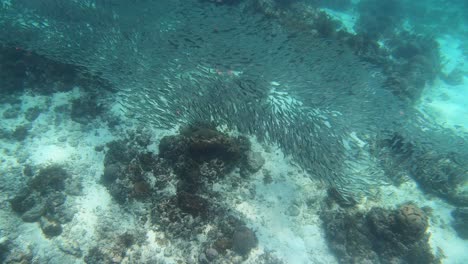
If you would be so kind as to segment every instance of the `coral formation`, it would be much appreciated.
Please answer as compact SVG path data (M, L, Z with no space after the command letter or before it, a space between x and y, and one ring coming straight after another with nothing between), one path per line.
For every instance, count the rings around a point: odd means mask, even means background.
M453 219L452 226L456 231L459 237L466 240L468 239L468 207L459 207L452 211L452 215Z
M429 236L426 232L428 225L428 217L422 210L412 203L401 204L397 209L393 210L375 207L366 212L359 209L353 208L344 209L340 207L332 206L328 203L321 215L322 220L324 224L325 231L329 246L336 255L340 263L440 263L440 259L433 255L428 242Z
M233 250L239 254L243 256L248 255L252 249L256 247L258 243L258 241L253 231L245 226L241 226L235 230L232 240L233 246Z
M424 212L414 204L408 203L409 204L404 204L397 208L395 215L396 220L396 224L395 228L399 233L409 239L414 240L418 240L422 238L426 231L428 227L428 218Z
M86 89L90 87L97 86L101 88L111 90L110 84L102 78L94 74L92 74L83 67L60 62L41 55L34 51L8 43L10 44L0 44L0 94L5 95L22 91L26 88L40 94L50 94L54 92L70 91L76 84Z
M134 137L109 143L105 159L105 167L101 180L115 200L125 206L130 206L135 199L139 200L148 207L149 215L141 215L141 219L150 219L150 223L162 230L167 237L180 243L186 243L202 232L208 224L212 230L198 257L199 263L205 263L234 252L241 256L247 257L252 248L256 247L257 240L254 232L245 226L244 222L234 217L217 202L221 194L212 191L210 187L213 183L223 179L237 168L247 173L260 169L264 161L258 154L250 154L250 143L246 138L230 136L217 130L214 125L205 123L195 123L181 128L179 135L165 136L160 140L158 155L148 152L146 148L150 141L145 140L145 133L136 133ZM101 250L93 249L87 255L88 260L108 258Z
M401 0L388 1L362 0L357 5L360 16L356 27L357 35L340 30L340 24L316 6L346 10L357 1L343 0L322 1L274 0L193 0L180 5L179 1L136 1L131 5L98 1L90 8L79 1L44 1L9 1L1 16L1 41L14 44L0 44L0 101L12 104L2 114L8 123L23 117L22 107L28 105L8 95L26 88L41 94L70 90L74 85L108 88L116 84L125 113L134 120L165 128L200 120L219 120L220 124L243 134L255 135L259 141L274 143L311 175L329 184L326 207L340 206L322 213L331 247L344 263L437 263L438 259L431 255L427 241L428 215L414 204L404 204L393 210L375 207L368 211L360 211L352 193L343 189L356 183L369 187L367 179L351 179L348 175L347 153L355 146L347 138L351 131L359 139L387 133L389 128L398 132L377 140L374 153L388 177L397 185L413 177L426 192L442 197L459 206L453 213L453 226L461 238L466 238L466 206L468 202L466 160L460 153L429 147L434 145L430 123L420 125L418 135L408 128L412 121L421 118L416 111L408 111L419 98L424 87L438 76L441 66L439 48L434 38L405 31L403 15L408 10ZM131 212L140 226L164 235L174 245L199 243L196 252L183 252L202 263L240 262L239 258L246 258L258 243L255 233L221 198L231 188L242 186L250 175L259 171L266 161L257 153L252 151L246 138L227 135L211 124L193 123L182 128L178 135L164 137L159 143L159 154L151 146L153 136L138 131L128 137L95 149L106 152L101 182L125 212ZM30 181L10 202L11 208L26 222L37 222L48 238L59 236L65 223L71 220L73 212L66 210L72 177L64 168L51 166L36 172L34 167L25 167L22 175ZM143 243L137 239L146 235L125 233L120 236L104 239L83 251L87 263L120 263L127 255L129 248ZM57 114L68 110L72 120L85 125L102 114L105 106L96 96L100 93L88 92L84 96L54 109ZM36 131L35 123L43 108L31 107L23 116L29 123L0 128L0 137L29 142ZM26 249L24 254L10 254L6 263L27 263L36 261ZM459 84L464 76L455 70L442 78L448 83ZM70 255L82 257L81 249L59 244L60 249ZM4 252L12 247L0 239L0 262L6 259ZM296 217L303 212L294 204L285 213ZM265 183L276 183L270 173L263 173ZM170 10L167 16L158 16L154 11ZM265 255L265 263L278 263L275 259ZM255 196L256 189L250 187L246 196ZM38 19L47 23L16 23ZM103 233L114 228L99 226L98 231ZM66 142L65 135L58 142Z
M16 194L14 198L9 201L13 210L20 215L22 220L26 222L39 222L43 233L48 237L52 237L60 235L62 231L62 224L66 223L72 220L74 212L66 202L67 196L67 190L66 185L72 183L72 181L68 181L71 177L67 171L60 165L50 165L40 169L38 173L29 180L26 187Z
M242 162L246 160L246 154L250 147L248 140L242 137L234 138L228 136L216 130L213 125L200 123L196 123L183 128L179 136L172 136L163 138L159 146L159 156L166 159L174 164L175 172L183 181L179 186L184 190L190 192L196 192L200 184L205 181L213 181L229 173Z

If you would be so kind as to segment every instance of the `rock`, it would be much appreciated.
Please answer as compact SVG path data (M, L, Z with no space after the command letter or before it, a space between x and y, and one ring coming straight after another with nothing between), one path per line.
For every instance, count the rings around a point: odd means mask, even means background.
M31 122L35 120L40 115L41 111L42 110L38 107L34 107L27 109L25 113L25 119Z
M459 207L461 208L456 208L452 213L453 219L452 226L456 231L458 236L463 239L467 240L468 238L468 207Z
M41 217L40 221L40 225L43 232L48 238L60 235L62 231L62 227L61 224L53 220L51 220L45 217Z
M115 140L106 144L106 145L108 149L105 156L104 163L106 167L111 164L128 164L136 153L134 151L131 147L126 144L130 143L125 140Z
M111 164L106 166L105 165L104 173L101 178L101 181L106 184L107 183L111 183L115 181L118 177L120 173L120 168L118 164Z
M211 261L212 261L217 258L219 254L218 253L216 249L212 248L208 248L205 252L206 258Z
M250 229L244 226L241 226L236 229L233 236L233 250L240 255L245 256L249 254L251 250L257 246L258 242L258 241L254 232Z
M70 176L66 170L60 165L56 164L52 164L43 168L39 171L38 175L31 179L29 183L30 188L36 190L42 194L58 191L61 191L65 189L65 179L69 178Z
M264 165L265 161L266 160L262 157L260 152L247 151L246 161L248 170L252 173L254 173L260 170L260 168Z
M287 209L286 214L293 217L298 216L300 213L300 211L298 207L294 205L292 205Z
M173 250L169 247L167 247L164 251L164 255L165 257L169 257L173 255Z
M202 264L206 264L210 262L207 258L205 254L206 253L201 253L198 258L199 263Z
M30 128L30 126L28 125L20 125L22 126L17 126L13 132L12 135L13 138L18 141L21 141L25 140L28 135Z
M192 257L188 257L185 261L186 261L186 264L196 264L196 262Z
M21 190L20 190L14 198L9 201L13 210L14 211L18 213L24 213L29 210L32 209L40 198L36 193L31 191L30 188L25 188Z
M44 203L38 203L32 208L24 213L21 217L23 221L28 222L35 222L39 220L45 213L46 209L46 207Z

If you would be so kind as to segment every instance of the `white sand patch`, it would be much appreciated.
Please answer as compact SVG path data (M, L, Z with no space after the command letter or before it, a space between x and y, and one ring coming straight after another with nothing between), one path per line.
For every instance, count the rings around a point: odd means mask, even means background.
M340 21L342 24L342 29L349 33L354 34L356 34L354 28L358 18L359 18L359 15L351 11L342 12L326 8L321 8L321 10L325 12L333 19Z
M62 146L62 147L55 145L37 144L33 144L38 147L33 147L31 154L31 159L34 164L60 163L62 163L68 160L74 151L74 149L68 146Z
M266 171L256 173L251 180L254 181L256 195L255 199L247 199L239 194L235 195L238 202L233 204L234 209L241 213L248 226L254 230L258 238L259 244L258 248L253 251L250 259L255 259L255 255L260 255L265 252L270 252L281 259L286 263L336 263L335 259L328 249L318 215L318 208L307 208L305 201L312 198L322 201L323 197L317 185L295 167L291 165L288 158L284 156L277 148L269 152L261 151L266 160L264 167ZM274 182L267 184L263 182L263 173L270 173ZM259 151L262 147L251 138L253 151Z
M440 46L441 55L443 59L443 71L446 75L456 69L464 71L463 84L457 85L450 85L439 79L437 79L431 87L427 87L424 92L418 108L424 113L445 127L461 132L468 132L468 65L466 62L466 57L463 53L462 47L463 43L459 39L446 35L437 39Z
M446 73L450 73L452 71L457 67L461 67L462 69L467 70L468 66L466 63L466 59L463 53L462 47L464 43L460 39L450 35L443 35L436 39L440 47L440 51L442 59L442 71Z
M97 184L87 185L83 195L76 200L76 207L78 210L75 214L73 220L65 225L63 238L67 241L75 242L80 245L81 251L86 252L99 241L99 233L98 235L99 225L102 221L101 216L106 214L112 217L112 215L109 209L112 206L113 202L107 191L103 186ZM117 219L118 219L118 216L113 216Z
M436 80L433 86L426 89L422 97L421 103L418 105L419 109L442 125L455 130L468 131L468 78L465 76L463 85L451 86L440 80Z

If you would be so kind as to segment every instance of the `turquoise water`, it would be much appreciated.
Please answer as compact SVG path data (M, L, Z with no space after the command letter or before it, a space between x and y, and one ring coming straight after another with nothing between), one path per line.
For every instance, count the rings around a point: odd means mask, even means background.
M468 94L466 57L468 53L466 1L363 0L359 1L200 0L166 1L44 0L40 1L4 0L0 2L0 95L2 164L0 246L0 260L6 263L388 263L465 263L468 232Z

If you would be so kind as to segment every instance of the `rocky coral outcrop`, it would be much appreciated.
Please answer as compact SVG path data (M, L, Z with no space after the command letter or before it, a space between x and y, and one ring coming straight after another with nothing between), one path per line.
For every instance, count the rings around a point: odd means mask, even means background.
M74 184L74 181L70 181L71 175L62 167L58 165L50 165L40 169L37 174L32 177L28 182L27 187L18 192L18 194L10 200L11 209L20 215L23 222L39 222L43 233L48 237L52 237L60 235L62 231L62 224L71 221L75 212L66 202L68 193L66 188L68 184Z
M322 212L321 217L324 224L326 236L329 246L337 257L340 263L440 263L440 259L433 255L429 243L429 234L425 233L428 227L428 217L424 211L412 203L406 203L393 210L375 207L367 211L360 210L356 208L327 207L327 209Z
M138 200L147 208L148 215L141 215L142 219L148 220L169 239L183 244L193 240L209 226L210 231L206 240L201 247L197 258L200 263L207 263L230 254L241 258L247 257L252 249L257 246L256 234L219 203L221 193L217 193L211 190L213 183L229 176L236 168L248 171L248 154L250 150L250 143L246 138L230 136L217 130L213 124L195 123L182 128L179 134L164 137L159 141L159 154L148 152L147 147L150 141L140 139L147 137L143 133L135 137L109 143L105 161L105 168L100 182L107 187L111 195L123 206L131 206L133 201ZM113 259L112 255L95 248L88 252L86 258L90 261ZM258 169L264 164L264 158L255 155L250 158L250 169Z
M405 204L397 208L396 212L394 214L396 219L395 228L401 235L410 240L418 240L422 238L426 231L428 227L428 218L424 211L422 210L414 204L410 203Z

